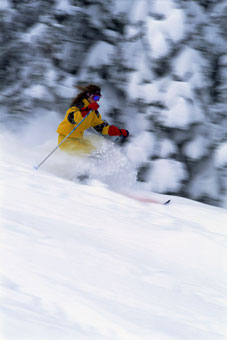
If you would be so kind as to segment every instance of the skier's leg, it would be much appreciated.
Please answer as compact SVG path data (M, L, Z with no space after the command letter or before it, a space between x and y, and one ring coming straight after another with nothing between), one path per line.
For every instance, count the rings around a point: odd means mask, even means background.
M59 146L60 149L68 153L73 154L90 154L93 150L94 152L95 148L88 140L83 138L83 139L72 138L68 137L66 141ZM65 136L60 134L58 137L58 142L60 145L60 143L65 137Z

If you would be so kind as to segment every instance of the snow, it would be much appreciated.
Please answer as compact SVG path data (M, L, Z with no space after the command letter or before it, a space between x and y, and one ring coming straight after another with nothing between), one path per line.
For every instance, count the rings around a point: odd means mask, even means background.
M131 22L132 23L136 23L142 21L144 21L144 19L147 13L148 9L147 10L147 5L148 5L146 0L134 0L131 7L130 12L129 18Z
M133 141L127 147L127 155L132 163L137 165L141 162L146 162L147 157L149 157L152 153L154 149L155 143L155 139L153 135L151 133L147 132L143 132L139 134L133 139Z
M156 59L166 56L170 52L171 48L170 41L173 43L178 43L184 38L185 34L185 21L184 12L179 9L173 9L165 20L157 20L149 16L146 21L147 25L148 44L149 44L151 51L151 56Z
M85 63L87 67L99 67L102 65L109 65L111 62L111 57L113 56L114 52L114 46L110 44L103 41L102 41L95 44L91 48L88 54L87 53L87 58L85 59Z
M82 1L62 0L51 1L45 10L41 1L37 1L35 6L10 0L1 2L2 14L3 21L2 32L8 32L12 28L15 34L9 34L3 42L3 63L9 65L3 69L5 76L2 84L1 101L4 112L4 118L13 121L12 115L6 116L6 112L16 112L20 115L24 110L30 115L42 108L52 108L64 116L65 106L70 105L71 100L76 94L74 84L98 83L103 89L103 102L100 109L103 117L112 123L127 128L130 132L129 143L133 143L129 149L131 162L144 169L144 163L150 164L152 157L164 158L171 157L191 162L203 163L203 156L209 152L214 153L219 144L225 142L224 105L226 77L226 55L224 49L224 24L222 13L224 13L224 0L219 4L213 4L207 8L195 1L163 0L142 0ZM144 131L154 134L157 139L168 138L173 140L173 144L165 141L162 146L158 142L159 150L153 153L153 143L147 142L146 150L133 142ZM196 125L203 125L207 136L211 130L209 145L196 130ZM217 183L225 182L225 171L214 163L218 177ZM217 61L219 80L213 82L215 76L212 72L212 65ZM219 185L219 196L227 196L223 185ZM184 183L184 189L189 186L193 176L188 176L188 181ZM111 88L108 98L104 92L106 87ZM41 134L40 131L34 131L34 135ZM217 94L219 103L214 100ZM216 88L211 91L212 83ZM183 146L176 149L174 145ZM49 146L54 146L54 141ZM212 44L206 44L212 40ZM11 6L10 12L7 7ZM134 147L137 153L133 152Z
M57 2L56 0L56 4L55 8L56 10L64 13L71 14L73 9L73 6L71 4L71 0L58 0Z
M0 233L1 237L0 260L1 289L0 332L2 340L30 339L35 340L85 340L96 339L132 340L151 339L162 340L187 339L224 340L227 334L226 317L227 296L226 245L227 237L226 222L227 214L226 210L198 203L178 197L172 197L172 204L168 206L140 202L110 189L107 182L94 179L83 185L69 179L66 175L76 173L81 164L78 160L67 157L61 151L55 153L37 172L33 168L52 148L56 142L56 137L51 137L58 122L51 115L34 119L20 131L12 133L3 129L1 135L0 179L1 183L0 210ZM166 160L154 162L160 185L160 176L164 170L163 182L171 188L175 178L183 177L181 165ZM107 164L117 154L119 176L123 178L122 191L129 183L132 169L119 166L125 158L124 151L107 143L105 148L112 151L109 158L104 158ZM162 202L168 197L147 192L135 183L130 189L143 197L150 197ZM44 131L43 135L36 136L34 130L40 131L41 126L49 127L49 134ZM92 168L93 163L87 160Z
M38 24L33 25L29 30L22 35L22 38L25 42L30 43L34 43L38 41L39 41L40 37L44 35L46 30L47 30L47 25L42 23L38 23Z
M220 57L220 65L223 65L221 66L226 67L227 61L227 53L221 56Z
M57 84L57 73L53 68L49 68L51 69L48 69L45 76L46 84L49 86L53 86Z
M0 5L0 10L5 10L11 8L10 1L8 0L1 0Z
M177 56L174 60L173 67L174 73L178 78L182 79L186 79L190 78L193 74L197 74L200 73L199 70L200 66L202 63L200 53L191 48L187 46L185 46ZM199 86L197 83L197 87L202 86L200 81Z
M162 0L137 0L87 1L53 0L46 12L39 11L39 0L34 9L34 25L30 26L33 9L27 0L15 6L16 1L0 0L0 9L3 20L3 31L13 30L3 44L7 68L2 93L4 112L1 117L0 136L0 323L0 340L196 340L225 340L227 336L227 214L226 210L174 196L160 194L166 192L183 192L194 199L209 198L218 201L227 193L227 145L223 140L225 135L219 123L215 139L209 117L218 122L218 115L209 106L210 64L204 49L210 41L211 56L223 54L219 61L222 67L219 91L224 97L226 54L224 41L218 29L222 29L220 11L224 9L224 1L210 13L194 1ZM90 157L72 157L58 150L35 172L34 167L55 148L57 141L56 129L63 116L39 107L51 101L53 108L59 103L58 97L70 99L76 95L74 85L86 80L103 84L102 116L112 123L119 123L130 131L129 143L121 146L109 139L89 134L85 135L98 150ZM81 64L72 63L72 68L67 66L74 54L82 50L88 43L90 47ZM75 39L65 39L66 27L72 28L71 18L77 20L76 11L80 12L80 25L75 26ZM25 108L32 108L29 119L12 114L15 102L23 113L22 96ZM137 168L145 166L148 183L136 182ZM85 30L85 22L95 30L77 41L78 34ZM193 173L189 175L184 164L169 157L185 160L188 156L187 162ZM209 144L216 149L207 160L203 157L208 151ZM23 63L29 59L25 48L29 46L34 62ZM76 178L81 175L90 175L88 179L80 184ZM123 34L114 28L118 21L124 26ZM110 65L107 80L101 69ZM163 60L169 65L160 77ZM68 67L78 71L79 75L67 73ZM98 39L103 36L106 41L90 41L94 35ZM159 204L170 198L172 203L167 206ZM199 121L204 129L190 126ZM122 114L116 115L112 108L119 108ZM109 113L115 122L105 118L105 113ZM15 22L23 13L25 21ZM211 139L206 137L210 125ZM202 120L202 110L208 115ZM141 98L147 105L139 105ZM13 132L9 131L9 125L13 127ZM13 98L7 105L7 98Z
M168 35L171 40L176 43L181 41L184 37L185 33L185 18L183 10L177 9L173 9L171 12L171 13L166 21L165 26L168 27Z
M172 140L168 139L163 139L160 143L160 153L159 153L161 158L166 158L170 157L177 152L177 150L176 146Z
M38 99L42 99L44 98L51 101L53 100L53 98L49 92L46 86L44 86L40 84L34 84L24 90L24 95L30 97Z
M209 141L207 138L208 137L198 135L191 141L187 143L186 144L184 148L185 155L192 159L192 160L196 160L201 158L207 154L208 152L207 145L208 147Z
M188 82L176 81L172 81L167 89L165 97L165 103L167 107L171 107L175 105L178 99L178 97L189 98L187 99L192 99L192 92L190 84Z
M205 162L198 173L194 175L189 188L189 192L192 198L197 199L204 196L208 197L212 197L217 200L220 199L219 191L220 181L219 181L217 173L216 174L214 166L212 163L212 158L209 159L209 160Z
M151 84L144 84L140 86L139 93L140 98L142 98L146 103L150 103L153 101L157 101L157 102L162 100L162 96L158 90L156 85L149 83Z
M173 128L187 129L191 123L203 121L204 116L202 111L198 104L195 104L194 98L191 86L189 82L177 81L171 81L165 90L164 99L165 105L168 107L162 111L160 115L160 119L163 125Z
M215 155L215 165L218 167L227 167L227 142L218 146Z
M151 190L159 193L175 191L180 189L182 185L182 181L186 179L187 176L184 164L175 160L171 159L159 159L152 161L152 166L149 175L149 179L151 183L150 186Z
M152 102L157 102L162 100L163 98L162 93L158 90L157 86L151 83L141 83L141 81L142 71L138 72L131 72L130 77L129 75L130 81L128 85L128 97L134 100L137 98L141 98L144 102L148 104Z
M148 43L150 47L150 53L152 58L157 59L166 56L170 50L170 47L165 35L161 28L163 24L159 21L152 18L148 18L147 21L147 31Z
M152 2L152 13L167 16L169 16L172 12L175 6L174 2L171 0L155 0L153 1Z
M115 16L117 16L124 13L125 16L125 13L129 13L130 9L132 5L131 0L127 0L119 1L111 0L110 5L111 3L111 12L114 13Z
M76 94L75 88L70 86L58 84L57 86L56 84L55 91L56 93L59 97L64 98L69 98L71 101L71 98L75 97L75 92Z
M182 97L177 97L175 100L175 105L174 105L168 110L163 110L160 115L160 119L162 120L164 126L167 126L173 128L187 129L190 124L195 120L194 115L189 108L187 101Z
M139 96L138 90L139 92L139 90L140 74L137 70L136 72L131 72L129 76L128 89L128 94L129 98L133 99L134 98L138 98Z

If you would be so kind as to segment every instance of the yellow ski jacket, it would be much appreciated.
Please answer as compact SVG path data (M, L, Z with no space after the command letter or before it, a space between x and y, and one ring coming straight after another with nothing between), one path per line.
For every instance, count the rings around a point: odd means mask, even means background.
M98 111L92 110L88 116L83 122L70 136L70 138L82 138L85 130L92 127L98 132L104 134L102 135L107 135L109 130L109 125L106 121L102 120L100 113ZM59 133L59 135L67 136L72 130L84 117L81 112L81 109L75 106L71 106L67 111L63 121L60 123L57 129L57 133ZM85 109L89 104L88 100L84 99L82 99Z

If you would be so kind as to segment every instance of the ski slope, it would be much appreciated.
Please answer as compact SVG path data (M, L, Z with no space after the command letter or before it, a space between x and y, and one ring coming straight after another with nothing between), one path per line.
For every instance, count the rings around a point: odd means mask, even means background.
M176 340L225 340L227 335L227 210L198 203L177 197L172 197L172 204L168 206L140 202L112 191L98 180L91 181L87 184L79 184L50 171L51 166L35 171L32 164L40 159L42 154L38 148L18 148L10 137L4 136L4 147L1 151L0 168L1 191L0 202L0 233L1 237L0 258L1 283L0 290L0 340L7 340ZM164 197L160 195L150 195L163 202Z

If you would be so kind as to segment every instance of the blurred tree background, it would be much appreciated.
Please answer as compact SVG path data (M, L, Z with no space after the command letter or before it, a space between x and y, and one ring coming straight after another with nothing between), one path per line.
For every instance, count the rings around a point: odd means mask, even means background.
M35 114L44 114L48 110L55 111L63 116L76 92L75 85L79 83L97 83L101 85L104 95L101 102L101 114L111 122L127 128L130 132L127 148L128 155L138 169L138 179L148 183L152 191L183 196L211 204L227 206L227 101L227 4L225 0L114 0L35 0L1 0L0 7L0 107L2 119L17 119Z

